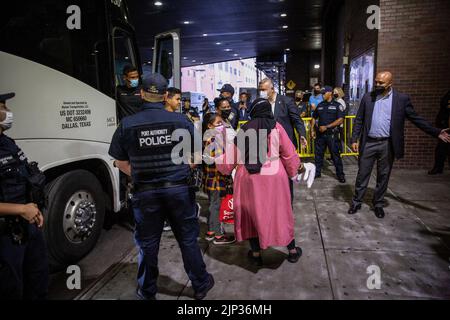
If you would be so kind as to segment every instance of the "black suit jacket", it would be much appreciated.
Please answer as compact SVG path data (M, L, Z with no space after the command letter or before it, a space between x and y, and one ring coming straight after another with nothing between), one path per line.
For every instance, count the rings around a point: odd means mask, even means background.
M306 138L306 132L303 120L300 117L300 110L296 105L293 99L278 94L276 99L275 106L275 112L274 116L276 121L281 124L290 138L293 143L297 147L297 142L295 137L294 128L298 131L299 135Z
M393 93L393 100L390 136L390 140L394 153L396 159L400 159L404 157L404 152L405 138L404 134L405 130L405 120L409 119L413 124L426 133L437 138L442 130L435 128L427 121L416 113L414 109L409 96L394 90ZM375 101L371 94L366 94L362 99L355 121L352 138L352 143L360 141L360 149L361 155L364 151L364 148L371 128Z

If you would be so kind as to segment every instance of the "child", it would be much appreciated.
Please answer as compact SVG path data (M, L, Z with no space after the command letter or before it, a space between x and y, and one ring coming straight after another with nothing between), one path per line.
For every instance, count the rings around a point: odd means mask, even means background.
M203 188L205 193L207 193L209 200L208 231L206 235L206 240L210 241L214 240L213 244L219 245L230 244L236 241L234 237L228 236L224 233L223 227L219 219L221 201L226 195L227 187L233 186L231 176L222 175L217 169L215 164L208 164L204 163L203 166L204 173L203 178ZM224 130L224 122L220 115L216 113L209 113L205 115L203 123L203 136L207 130ZM214 137L207 137L205 144L205 148L213 143L214 143ZM208 155L213 159L215 156L215 152L213 147Z

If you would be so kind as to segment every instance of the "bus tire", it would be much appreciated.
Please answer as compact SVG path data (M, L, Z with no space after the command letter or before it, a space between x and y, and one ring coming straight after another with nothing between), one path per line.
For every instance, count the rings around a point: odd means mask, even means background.
M45 226L44 230L49 254L50 267L52 271L58 270L65 266L76 263L91 251L97 242L102 230L105 213L105 206L103 192L101 185L96 177L88 171L84 170L74 170L63 175L54 180L47 186L46 191L48 207L45 211Z

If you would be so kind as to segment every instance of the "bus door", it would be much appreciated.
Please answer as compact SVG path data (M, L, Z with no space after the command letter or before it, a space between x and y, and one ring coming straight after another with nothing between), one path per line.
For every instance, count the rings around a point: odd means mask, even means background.
M125 86L125 82L123 76L123 68L130 65L137 68L141 74L140 64L133 36L131 32L127 31L123 28L118 27L114 27L112 31L113 62L114 74L115 95L117 103L117 110L118 122L124 117L135 113L135 111L128 106L120 103L117 100L117 88L120 86Z
M181 80L180 39L180 30L173 30L156 35L154 42L153 65L153 73L159 73L165 77L169 82L169 87L175 87L181 89Z

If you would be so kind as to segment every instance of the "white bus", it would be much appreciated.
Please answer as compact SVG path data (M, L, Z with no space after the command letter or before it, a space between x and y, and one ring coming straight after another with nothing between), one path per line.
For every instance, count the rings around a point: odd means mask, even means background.
M122 69L127 64L131 64L142 70L133 28L129 22L128 11L125 2L120 0L44 0L40 1L25 0L8 3L7 19L0 21L0 93L15 92L17 96L8 102L14 112L15 125L7 134L17 142L31 161L37 161L47 177L47 202L45 232L52 267L75 263L84 256L95 246L102 229L105 215L117 213L125 207L127 202L127 181L112 164L108 151L111 139L119 121L116 100L116 86L122 83ZM166 73L173 85L180 87L179 70L179 37L175 31L155 36L155 49L153 72ZM74 28L78 16L80 29Z

